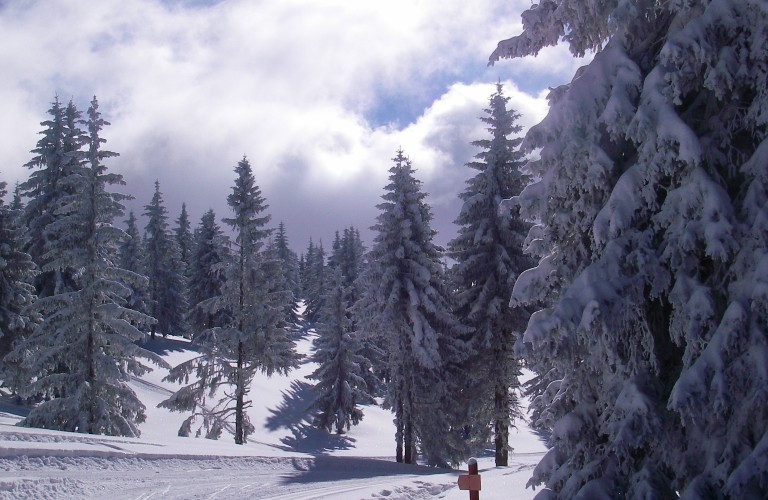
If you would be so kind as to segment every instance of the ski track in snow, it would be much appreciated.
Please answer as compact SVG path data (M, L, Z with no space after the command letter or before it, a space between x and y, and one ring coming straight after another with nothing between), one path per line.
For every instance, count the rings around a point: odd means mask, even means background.
M374 464L370 472L374 477L358 479L338 479L339 473L344 471L342 466L335 470L331 467L313 471L312 460L276 459L265 457L225 457L205 459L166 458L162 459L73 457L50 457L34 458L22 457L0 459L0 499L97 498L145 500L152 498L185 499L238 499L242 498L296 500L340 498L371 498L371 492L359 497L353 495L362 491L393 491L392 483L411 482L423 476L412 474L392 475L385 464ZM416 481L416 487L401 485L393 490L403 493L411 491L407 496L385 496L389 498L427 498L449 489L453 485L437 485ZM302 474L314 473L316 481L302 482ZM371 459L355 459L361 461L371 461Z
M345 479L349 462L342 460L338 465L318 463L311 459L260 457L161 458L33 457L0 458L0 499L44 499L107 498L111 500L200 499L232 500L238 499L305 500L337 499L341 500L370 499L407 500L442 499L449 500L462 498L467 494L456 489L457 471L445 471L385 462L381 460L358 458L354 459L370 477ZM533 498L534 491L526 490L525 495L506 496L512 491L502 485L492 490L494 479L502 479L506 476L517 476L524 483L541 454L527 454L506 468L492 468L492 458L480 459L487 468L481 470L486 488L483 499L508 498ZM304 481L304 476L312 474L311 480Z

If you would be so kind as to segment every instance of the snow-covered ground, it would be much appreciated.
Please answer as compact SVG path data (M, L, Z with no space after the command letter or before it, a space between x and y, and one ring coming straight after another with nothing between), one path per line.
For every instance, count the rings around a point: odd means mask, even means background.
M142 435L138 439L88 435L15 427L24 410L0 398L0 499L78 499L83 498L148 500L153 499L332 499L345 500L368 499L468 499L468 493L457 489L457 471L394 463L394 427L391 413L374 406L364 407L364 421L342 437L312 428L304 412L312 397L311 382L303 378L314 370L315 365L307 362L287 376L256 376L250 392L254 405L248 412L256 430L245 445L237 446L227 432L217 441L194 437L180 438L176 434L186 415L155 408L174 391L176 385L161 381L168 371L160 368L130 383L147 408L147 419L141 426ZM536 492L524 489L532 470L546 451L544 440L521 422L511 433L512 454L509 467L495 468L492 456L479 457L483 499L532 499ZM158 339L145 344L174 365L195 354L183 339ZM298 341L299 350L308 354L312 341L308 336Z

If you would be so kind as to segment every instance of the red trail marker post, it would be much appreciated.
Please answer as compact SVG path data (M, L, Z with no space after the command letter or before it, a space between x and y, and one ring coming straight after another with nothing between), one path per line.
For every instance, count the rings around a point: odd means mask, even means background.
M478 473L478 466L475 458L470 458L468 461L468 474L464 475L459 475L458 480L458 485L460 490L469 490L469 500L479 500L479 492L481 488L481 477Z

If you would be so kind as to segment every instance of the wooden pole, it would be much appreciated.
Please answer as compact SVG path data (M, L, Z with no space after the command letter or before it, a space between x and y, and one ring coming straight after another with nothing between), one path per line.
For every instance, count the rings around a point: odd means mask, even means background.
M470 458L468 462L468 470L470 476L478 475L478 466L477 462L475 458ZM469 500L479 500L479 490L469 490Z
M458 485L460 490L469 490L470 500L479 500L479 492L481 488L481 478L478 472L478 465L475 458L470 458L468 462L468 474L464 475L459 475L458 480Z

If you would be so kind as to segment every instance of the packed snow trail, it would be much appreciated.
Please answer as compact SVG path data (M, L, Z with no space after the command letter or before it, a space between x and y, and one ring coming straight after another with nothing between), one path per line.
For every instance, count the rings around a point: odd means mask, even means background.
M302 459L255 457L169 458L147 459L138 458L52 457L32 458L22 457L0 459L0 499L53 499L108 498L112 500L185 499L245 499L298 500L332 499L345 500L384 498L392 500L443 499L450 500L462 498L467 494L456 489L457 472L367 458L321 457ZM533 498L532 490L522 491L531 469L542 456L537 453L514 458L508 468L494 468L490 457L481 460L481 473L484 477L483 499L507 499L512 492L516 499Z

